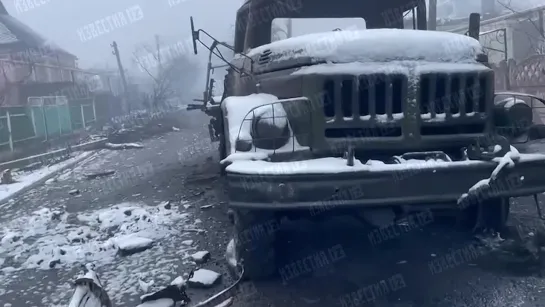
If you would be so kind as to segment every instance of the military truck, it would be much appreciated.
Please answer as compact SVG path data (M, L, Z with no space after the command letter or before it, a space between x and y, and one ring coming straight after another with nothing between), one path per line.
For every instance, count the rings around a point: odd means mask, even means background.
M526 134L531 124L531 113L524 104L506 101L494 102L494 73L478 40L480 24L479 14L471 14L467 35L427 30L425 0L336 0L247 0L237 12L234 47L220 42L202 29L195 30L193 18L191 22L195 53L199 42L221 59L220 47L232 49L236 55L229 62L221 103L207 96L202 109L212 116L210 127L211 138L217 140L234 223L234 253L238 263L242 262L246 277L256 279L270 276L276 272L274 241L282 218L321 217L342 214L367 217L377 212L390 211L395 221L403 220L415 212L440 212L457 217L458 225L474 230L503 228L507 222L511 198L533 194L538 208L537 194L545 191L545 155L519 153L510 143L511 138ZM276 18L345 18L364 18L367 29L350 31L334 29L326 33L310 34L271 42L271 23ZM403 19L407 12L414 17L413 29L404 29ZM211 47L205 43L203 36L213 41Z

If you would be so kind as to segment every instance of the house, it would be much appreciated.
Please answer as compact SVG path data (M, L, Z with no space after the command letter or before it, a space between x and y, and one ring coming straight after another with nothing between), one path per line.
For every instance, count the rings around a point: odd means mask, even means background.
M24 148L21 144L36 143L46 140L72 135L77 131L100 119L106 120L114 116L120 115L120 101L112 92L113 87L111 79L116 77L109 72L96 72L79 68L76 56L54 44L9 14L0 0L0 151L8 146L13 153L15 145Z

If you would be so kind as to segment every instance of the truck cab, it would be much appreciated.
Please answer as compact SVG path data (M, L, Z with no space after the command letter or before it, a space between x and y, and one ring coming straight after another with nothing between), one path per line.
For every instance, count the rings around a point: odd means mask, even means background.
M206 34L214 41L211 55L219 45L232 49L236 55L229 61L222 100L216 107L211 130L217 137L235 230L232 246L236 257L243 262L243 271L250 279L270 276L276 269L274 243L279 218L323 218L337 213L364 216L369 212L390 211L395 220L403 219L409 212L440 210L458 217L459 224L474 231L486 228L501 229L506 223L512 197L537 194L545 191L545 180L539 174L545 170L545 154L520 154L510 143L509 133L524 134L528 132L531 113L515 99L494 101L494 71L489 67L486 55L478 40L480 19L479 14L471 14L467 35L427 30L427 13L425 0L354 1L350 0L247 0L238 11L234 47L219 42L203 30L192 30L194 40L208 47L199 37ZM364 18L366 30L346 30L340 29L272 41L272 22L278 18ZM414 18L414 29L404 29L403 17L411 13ZM245 237L256 229L264 229L257 238Z

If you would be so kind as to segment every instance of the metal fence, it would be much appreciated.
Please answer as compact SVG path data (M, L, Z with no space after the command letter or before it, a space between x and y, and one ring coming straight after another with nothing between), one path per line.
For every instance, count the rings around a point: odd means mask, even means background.
M84 129L96 121L96 113L94 99L88 99L69 102L65 96L44 96L40 97L29 97L27 107L4 107L0 108L0 150L4 150L8 148L12 152L18 143L34 139L45 140L61 137L70 134L79 129Z
M12 107L6 108L0 108L0 149L3 149L8 146L11 151L13 151L15 144L24 141L36 138L37 136L35 132L33 116L32 115L28 108L22 107Z

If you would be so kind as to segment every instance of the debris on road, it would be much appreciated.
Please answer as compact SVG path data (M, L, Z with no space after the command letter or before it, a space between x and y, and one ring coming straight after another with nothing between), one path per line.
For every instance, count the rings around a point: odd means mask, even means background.
M76 195L80 194L80 191L77 189L72 189L74 190L70 190L69 193L71 195Z
M175 306L175 303L182 303L182 306L187 304L190 302L190 298L188 296L185 291L185 287L183 286L180 287L176 285L170 285L165 288L151 294L145 295L141 297L141 303L138 307L166 307Z
M85 177L90 180L93 179L101 177L109 176L115 174L115 170L107 170L105 171L101 171L93 173L84 174Z
M174 285L180 287L178 288L185 287L187 282L182 276L177 276L171 283L171 285Z
M129 235L120 237L114 239L115 243L119 250L119 252L122 256L126 256L141 252L149 248L153 245L153 240L146 238L136 236L132 235Z
M168 210L170 210L172 208L171 203L170 201L164 201L160 203L159 206L161 206Z
M221 275L218 273L210 270L204 269L199 269L194 272L192 277L187 281L188 286L195 288L209 288L213 286L218 283L221 279Z
M198 251L190 256L190 258L198 264L202 264L208 261L211 257L210 253L207 251Z
M152 280L148 282L146 282L141 279L138 280L139 285L143 292L148 292L151 287L153 286L154 282L154 280Z
M192 245L194 241L192 240L185 240L181 242L183 245L190 246Z
M213 208L213 205L203 205L205 206L202 206L199 208L203 210Z
M201 234L201 233L205 233L207 231L203 229L188 228L184 228L183 231L188 232L195 232Z
M12 175L11 170L12 169L6 169L3 171L2 172L0 180L0 184L11 184L15 182Z
M172 127L172 130L175 131L180 131L180 129L176 127Z
M109 143L105 143L105 147L109 149L115 150L134 149L140 149L144 148L144 146L138 143L123 143L119 144Z

